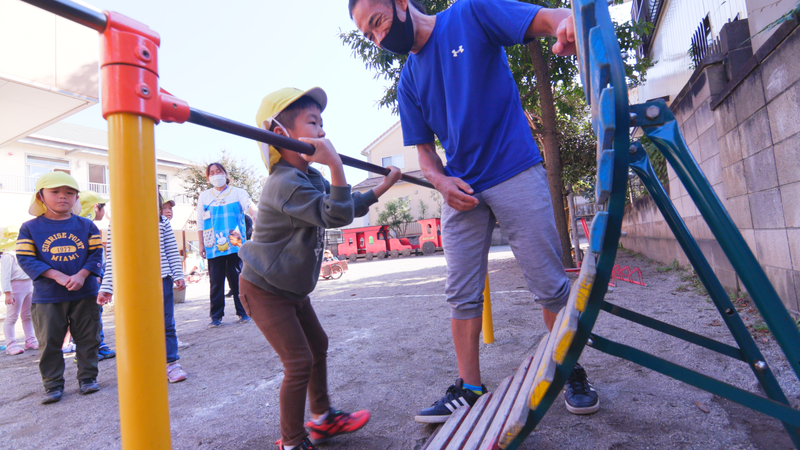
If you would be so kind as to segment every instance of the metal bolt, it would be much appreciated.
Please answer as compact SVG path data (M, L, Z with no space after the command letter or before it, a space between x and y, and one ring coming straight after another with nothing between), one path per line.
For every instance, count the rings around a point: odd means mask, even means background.
M757 370L762 371L766 369L767 368L767 364L763 361L756 361L754 365Z
M652 120L654 120L658 117L660 113L660 109L658 106L652 105L646 109L645 115L647 119Z
M637 149L638 148L634 145L630 145L629 150L630 153L632 154L636 153Z
M148 87L146 86L142 86L140 91L141 91L142 94L146 96L149 95L150 92Z
M637 118L637 114L635 113L630 113L630 118L631 126L634 126L634 124Z
M589 346L593 346L594 344L593 340L590 338L587 343Z

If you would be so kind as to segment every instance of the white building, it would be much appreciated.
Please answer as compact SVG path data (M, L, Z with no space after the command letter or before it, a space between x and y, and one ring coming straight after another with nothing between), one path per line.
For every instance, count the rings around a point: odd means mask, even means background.
M12 143L7 143L0 151L0 204L3 212L0 218L0 228L12 224L24 222L31 218L27 212L30 199L33 194L36 180L41 174L53 171L61 171L71 174L79 183L82 190L91 190L105 195L109 195L108 164L108 137L105 131L62 122L46 127ZM157 174L159 186L165 196L176 201L172 223L176 230L183 229L192 211L191 199L186 196L178 172L192 161L157 149ZM100 228L105 230L107 223L100 222ZM114 204L109 204L109 210L113 212Z

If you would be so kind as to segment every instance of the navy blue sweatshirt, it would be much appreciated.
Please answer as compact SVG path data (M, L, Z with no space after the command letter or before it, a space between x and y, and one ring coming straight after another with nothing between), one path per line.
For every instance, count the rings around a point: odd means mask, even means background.
M25 223L21 226L16 246L16 254L20 267L34 282L33 303L54 303L78 300L97 296L99 287L97 277L103 277L101 234L96 226L92 221L74 214L69 220L53 220L40 216ZM70 291L52 279L42 276L48 269L55 269L69 276L75 275L84 268L92 273L87 276L81 289L76 291Z

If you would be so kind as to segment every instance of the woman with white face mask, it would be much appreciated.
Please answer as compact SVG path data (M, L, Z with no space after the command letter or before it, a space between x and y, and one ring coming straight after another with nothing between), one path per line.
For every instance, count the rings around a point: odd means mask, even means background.
M255 217L256 207L245 190L231 186L227 171L221 163L210 163L206 170L207 181L214 187L200 193L197 204L197 226L202 258L208 259L208 270L210 281L210 319L209 328L215 328L221 325L224 314L225 300L224 284L226 277L234 299L236 312L239 317L239 323L245 323L251 320L246 313L239 299L238 281L242 263L238 255L239 248L246 241L245 212Z

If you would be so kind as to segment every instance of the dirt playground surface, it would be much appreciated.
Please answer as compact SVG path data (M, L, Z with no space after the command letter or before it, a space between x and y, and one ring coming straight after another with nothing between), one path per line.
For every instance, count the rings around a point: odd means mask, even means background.
M440 255L355 263L339 281L321 281L311 300L330 338L329 383L333 406L344 410L369 409L373 419L362 431L338 438L320 448L341 449L420 449L434 428L413 422L414 413L438 399L458 375L450 335L449 312L444 300L445 260ZM601 411L589 416L574 416L565 410L561 396L522 447L526 449L584 448L599 449L671 448L676 449L763 449L792 448L780 422L651 371L588 348L580 358L601 397ZM189 380L169 386L173 448L179 449L273 449L279 434L278 394L282 376L281 362L254 324L238 324L230 298L222 328L208 329L208 284L190 285L186 303L175 305L179 340L192 344L179 352ZM79 396L72 355L67 360L65 397L59 404L39 405L42 389L37 367L38 351L28 351L18 356L0 355L0 449L120 449L116 359L100 361L100 392L89 396ZM542 317L508 247L498 247L489 256L496 342L481 346L482 379L491 391L532 352L545 332ZM684 274L620 253L619 264L641 267L647 288L622 282L607 298L611 302L732 345L733 341L706 296L694 290ZM602 313L595 328L597 334L634 346L748 390L757 391L755 378L745 364ZM758 342L795 408L800 401L800 386L773 340L759 336ZM103 315L107 342L115 349L114 313ZM745 323L759 320L744 308Z

